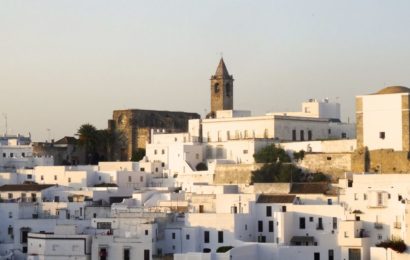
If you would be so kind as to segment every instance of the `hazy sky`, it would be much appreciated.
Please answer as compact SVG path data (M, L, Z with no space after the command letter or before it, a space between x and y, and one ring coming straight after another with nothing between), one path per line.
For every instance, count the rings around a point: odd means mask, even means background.
M234 75L234 106L238 109L250 109L254 115L274 111L300 110L300 102L310 98L328 98L341 101L343 118L354 118L354 99L356 95L371 93L387 85L410 85L410 1L345 0L341 1L288 0L280 1L220 1L169 0L159 1L106 1L98 0L78 1L68 0L32 1L2 0L0 6L0 113L8 113L9 132L26 134L31 131L34 141L48 138L47 128L55 139L74 134L80 125L87 122L104 129L114 109L135 108L197 112L203 115L209 108L210 77L215 71L222 51L229 73ZM4 119L0 119L0 132L4 132Z

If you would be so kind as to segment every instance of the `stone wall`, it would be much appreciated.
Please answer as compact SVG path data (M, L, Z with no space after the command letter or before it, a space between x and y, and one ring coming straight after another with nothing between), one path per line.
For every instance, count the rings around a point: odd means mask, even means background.
M258 193L273 194L288 194L290 191L291 187L290 183L254 183L254 193L260 194Z
M351 163L352 153L309 153L304 155L304 159L299 162L298 165L301 168L310 172L321 172L331 176L334 178L338 178L343 177L345 172L351 171Z
M217 164L215 170L215 175L214 184L250 184L251 180L252 171L259 169L264 164Z
M352 171L357 172L361 172L365 171L369 172L388 173L410 173L410 167L409 152L403 151L395 151L391 149L383 149L379 150L374 150L365 152L361 151L357 151L352 157Z
M130 160L133 153L139 148L145 148L145 144L149 141L151 129L163 129L167 132L187 132L188 128L188 121L191 119L196 119L200 118L200 114L194 113L167 111L144 110L136 109L130 109L126 110L119 110L113 111L113 116L112 120L109 120L109 127L121 131L126 141L126 145L121 147L116 148L121 151L114 151L115 156L114 160ZM120 146L118 143L116 146Z

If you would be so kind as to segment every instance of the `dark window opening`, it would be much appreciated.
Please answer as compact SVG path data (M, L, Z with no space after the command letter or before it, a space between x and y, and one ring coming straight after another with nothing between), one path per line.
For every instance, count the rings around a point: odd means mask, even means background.
M263 232L263 221L258 221L258 232Z
M305 229L306 226L305 219L304 217L300 217L299 220L299 228L301 229Z

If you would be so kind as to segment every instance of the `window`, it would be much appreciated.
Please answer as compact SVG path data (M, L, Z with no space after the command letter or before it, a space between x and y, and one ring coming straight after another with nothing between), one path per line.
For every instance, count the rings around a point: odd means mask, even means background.
M175 240L176 239L176 235L173 231L172 235L172 239Z
M71 183L71 178L68 178L68 183Z
M320 260L320 253L319 252L315 252L314 255L314 260Z
M337 229L337 218L335 217L333 217L333 229Z
M43 182L44 179L44 176L42 174L40 178Z
M204 231L204 243L209 243L210 239L209 241L209 231Z
M345 139L346 137L347 139L347 134L346 133L342 133L341 136L341 138Z
M282 206L282 212L286 212L287 210L286 206Z
M20 155L24 158L25 157L25 153L24 152Z
M157 154L157 150L155 148L154 153L155 156Z
M214 93L218 93L219 91L219 83L215 83L214 86Z
M258 221L258 232L263 232L263 221Z
M268 228L269 232L273 232L274 230L274 222L273 221L269 221L268 224Z
M365 192L363 195L363 200L367 200L367 194Z
M308 140L312 140L312 131L310 130L308 130Z
M111 222L97 222L97 229L111 229Z
M305 229L306 226L305 219L304 217L300 217L299 220L299 228L301 229Z
M358 200L358 194L356 192L354 195L354 200Z
M149 249L145 249L144 252L144 260L150 260L151 254L150 255L150 250Z
M161 152L163 154L165 154L165 150L163 148Z
M296 136L296 130L292 130L292 140L295 141L296 141L297 137Z
M128 176L128 182L132 182L132 177L130 176Z
M143 172L145 171L145 168L140 168L140 171Z
M269 133L268 129L265 129L264 132L264 138L268 138L269 137Z
M13 194L12 193L8 193L8 199L13 199Z
M156 167L155 170L155 172L158 172L158 167Z
M385 139L385 132L379 132L379 138L381 139Z
M243 150L243 154L248 154L248 150Z
M190 235L188 234L186 234L186 240L190 240Z
M304 130L300 130L300 140L303 141L304 141Z
M148 230L145 230L145 234L147 237L149 233Z
M28 174L27 177L27 179L32 179L32 174Z
M123 251L123 260L130 260L130 248L124 248Z
M328 132L329 136L331 133L331 129L329 127Z
M271 217L272 215L272 207L270 206L266 206L266 215L267 217Z
M6 156L6 153L3 153L3 158L6 158L7 154Z
M320 217L319 216L318 221L317 230L323 230L324 229L323 224L322 218Z
M218 231L218 243L223 243L223 231Z
M93 213L93 218L96 218L97 216L97 214L95 213Z
M312 222L314 221L314 217L309 217L309 221Z
M54 180L57 180L57 175L54 175Z
M230 84L228 82L226 85L226 95L227 97L231 97L232 93L232 89Z
M14 156L14 154L12 153L10 153L10 157L13 158Z
M328 206L329 205L332 205L332 199L329 198L327 201Z

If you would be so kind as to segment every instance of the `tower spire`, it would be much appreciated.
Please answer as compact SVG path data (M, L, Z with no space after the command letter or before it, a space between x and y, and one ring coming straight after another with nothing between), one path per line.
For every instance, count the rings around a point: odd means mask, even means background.
M222 57L221 58L216 71L215 76L219 77L228 78L230 77L229 73L227 69L224 61Z

